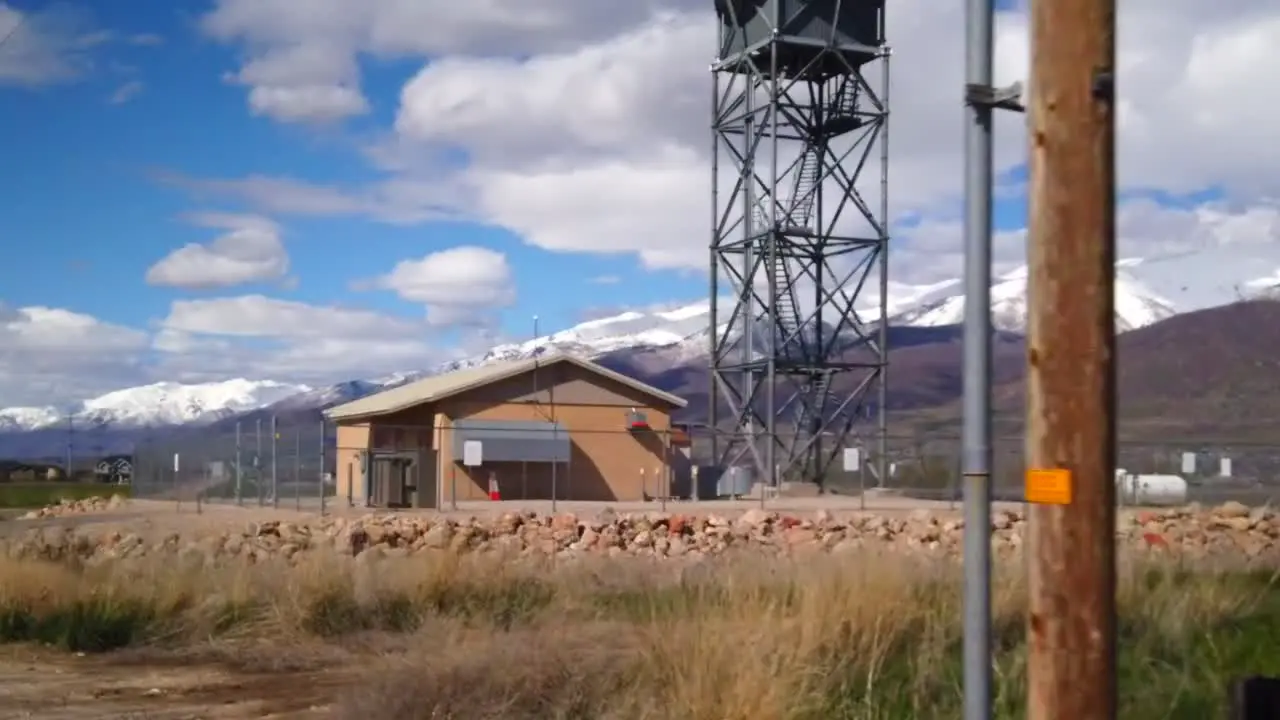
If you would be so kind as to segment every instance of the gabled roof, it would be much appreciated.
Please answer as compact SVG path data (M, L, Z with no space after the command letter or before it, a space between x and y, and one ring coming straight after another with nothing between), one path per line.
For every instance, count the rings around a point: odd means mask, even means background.
M688 403L681 398L592 362L564 354L555 354L550 356L517 361L501 361L429 377L330 408L324 413L330 420L347 420L391 414L425 403L439 401L540 368L562 363L570 363L595 374L628 386L644 394L679 408L685 407Z

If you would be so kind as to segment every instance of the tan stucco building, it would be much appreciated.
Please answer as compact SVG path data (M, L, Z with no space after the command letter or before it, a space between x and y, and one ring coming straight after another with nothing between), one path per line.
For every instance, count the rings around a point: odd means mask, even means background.
M561 354L527 361L499 362L420 380L330 409L325 415L337 425L336 489L339 499L375 506L443 507L457 501L489 499L493 480L501 499L552 499L608 501L632 500L670 495L673 460L682 461L686 454L672 448L671 413L686 404L682 399L588 361Z

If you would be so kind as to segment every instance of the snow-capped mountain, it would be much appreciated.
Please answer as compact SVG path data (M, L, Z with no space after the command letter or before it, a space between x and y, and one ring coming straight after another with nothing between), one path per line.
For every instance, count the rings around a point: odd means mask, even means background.
M591 358L620 352L661 350L662 363L675 367L707 356L709 302L703 301L685 305L628 312L584 322L567 329L521 342L501 344L482 354L433 368L318 387L278 382L240 379L192 385L167 382L116 391L84 402L69 419L73 427L151 427L208 423L247 412L268 409L272 412L308 411L341 403L429 375L494 361L520 359L557 351ZM1134 259L1118 262L1115 297L1117 329L1123 332L1152 324L1177 314L1247 298L1280 294L1280 274L1260 278L1258 263L1238 263L1237 277L1257 276L1256 280L1231 280L1220 272L1211 277L1203 276L1201 258L1186 254L1151 261ZM887 313L893 326L942 327L962 323L964 310L963 285L958 279L915 286L891 283ZM1026 330L1026 268L1021 268L1000 277L992 286L992 304L996 328L1014 334ZM0 432L16 432L53 427L68 422L66 409L19 407L0 409ZM878 308L863 319L878 317Z
M1124 332L1153 324L1177 314L1174 305L1142 284L1130 270L1140 265L1140 261L1131 259L1118 262L1115 283L1115 310L1117 332ZM919 296L914 306L896 315L893 324L929 327L938 327L963 323L965 302L960 282L956 282ZM1022 267L1000 276L991 287L993 324L998 330L1017 333L1025 332L1027 320L1027 267Z
M86 401L68 411L52 407L0 409L0 430L31 430L63 424L79 428L109 426L137 427L194 424L204 424L269 405L300 394L314 392L309 386L265 380L232 379L227 381L195 384L164 382L115 391Z
M548 352L558 352L591 356L632 348L655 348L687 346L695 352L706 349L706 341L698 345L693 341L707 336L708 327L709 303L705 302L647 311L628 311L618 315L590 320L564 330L523 342L503 344L495 347L481 356L453 364L463 367L491 361L521 359Z

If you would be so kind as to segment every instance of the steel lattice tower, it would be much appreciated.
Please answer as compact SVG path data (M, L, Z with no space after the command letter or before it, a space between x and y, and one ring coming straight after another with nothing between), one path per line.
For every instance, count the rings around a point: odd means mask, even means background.
M884 0L715 0L720 24L717 58L713 65L713 234L711 246L711 398L709 416L716 465L752 467L771 486L786 478L821 482L844 448L878 440L878 477L885 478L887 344L889 48L885 41ZM873 433L872 409L879 420Z

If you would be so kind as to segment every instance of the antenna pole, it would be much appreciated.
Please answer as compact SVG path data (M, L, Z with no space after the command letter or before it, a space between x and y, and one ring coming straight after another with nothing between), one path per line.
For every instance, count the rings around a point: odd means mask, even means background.
M1028 625L1028 719L1085 718L1116 719L1115 396L1115 180L1114 147L1115 0L1057 0L1031 3L1030 160L1028 278L1027 403L1027 496L1034 503L1029 518L1030 611Z

